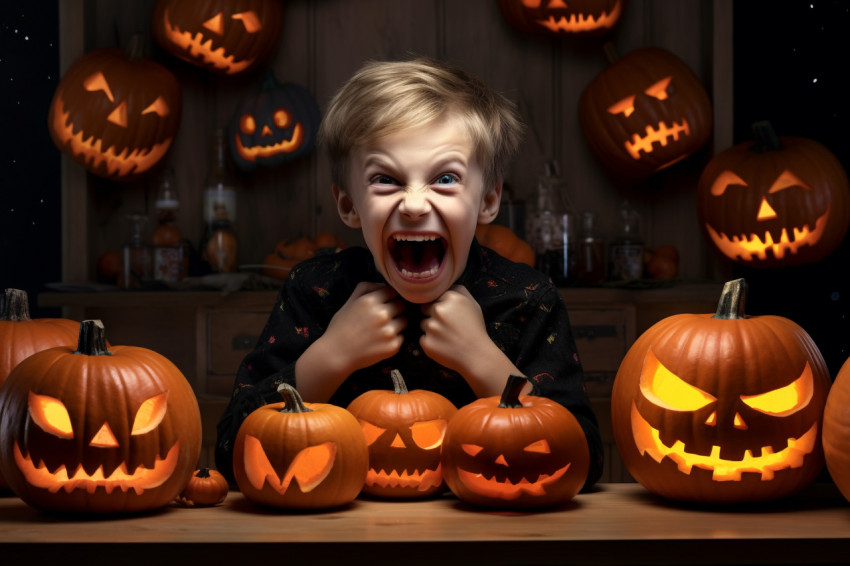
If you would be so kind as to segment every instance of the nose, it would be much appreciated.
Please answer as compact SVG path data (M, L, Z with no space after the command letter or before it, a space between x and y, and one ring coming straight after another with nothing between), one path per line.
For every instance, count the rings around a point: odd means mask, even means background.
M399 205L399 211L406 217L412 219L418 219L428 214L431 210L431 204L427 197L427 190L423 189L407 189L405 192Z

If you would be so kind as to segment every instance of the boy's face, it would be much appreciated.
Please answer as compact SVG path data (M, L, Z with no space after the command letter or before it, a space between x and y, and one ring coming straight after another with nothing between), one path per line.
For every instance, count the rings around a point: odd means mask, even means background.
M432 303L452 286L465 269L476 224L491 222L498 212L501 187L484 187L483 172L474 155L473 144L459 121L448 117L433 123L404 130L381 138L376 142L355 149L349 159L346 193L333 187L340 215L347 225L362 229L365 241L373 256L377 267L389 284L406 300L416 303Z

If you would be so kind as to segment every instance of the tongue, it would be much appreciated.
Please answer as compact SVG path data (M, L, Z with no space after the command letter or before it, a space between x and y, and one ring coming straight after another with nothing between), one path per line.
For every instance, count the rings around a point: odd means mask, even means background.
M431 241L427 242L398 242L394 251L394 258L398 267L412 273L420 273L428 271L435 267L439 266L442 259L443 251L441 243L437 241Z

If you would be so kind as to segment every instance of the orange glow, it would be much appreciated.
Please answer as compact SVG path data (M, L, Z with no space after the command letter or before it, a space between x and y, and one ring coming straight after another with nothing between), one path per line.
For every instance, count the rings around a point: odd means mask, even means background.
M364 420L359 420L364 433L366 440L368 446L372 444L387 430L376 426Z
M304 129L301 123L297 123L294 128L291 139L268 145L247 147L243 144L238 134L235 135L236 152L246 161L253 162L260 158L270 158L282 153L291 153L297 150L302 144L304 137Z
M525 494L533 496L542 496L546 494L547 487L557 482L569 470L569 463L552 474L541 474L536 481L531 482L524 478L513 484L509 479L503 482L493 478L486 478L483 474L471 472L458 468L458 478L467 488L476 493L487 497L505 500L513 500Z
M161 422L165 416L167 408L167 391L150 398L143 402L136 414L133 425L131 435L137 435L145 434L156 428Z
M791 187L799 186L809 191L813 190L810 186L805 183L798 177L788 170L784 170L773 184L769 190L768 193L772 194Z
M32 420L44 431L60 438L69 439L74 437L74 433L69 414L63 403L59 400L49 396L36 394L31 391L29 391L28 402L29 414Z
M663 121L658 124L653 128L650 124L645 127L646 135L642 136L636 133L632 136L631 140L627 140L624 145L625 149L634 160L639 160L641 157L641 152L648 154L654 152L653 143L659 143L662 147L666 147L670 142L670 138L674 142L678 141L681 135L690 136L690 128L688 120L684 119L680 122L672 122L669 126Z
M257 490L261 490L265 482L275 491L281 495L285 494L292 480L295 479L302 493L308 493L317 487L330 473L334 465L337 447L335 442L327 442L302 449L293 459L282 478L278 474L269 460L259 439L250 435L245 435L244 466L246 475L251 485Z
M218 35L223 35L224 31L223 15L220 11L219 13L202 23L202 27Z
M634 104L635 96L634 95L627 97L610 106L607 110L609 113L614 114L623 113L625 117L629 117L634 111Z
M643 395L655 404L669 410L680 411L694 411L716 401L715 397L685 382L673 373L657 360L651 349L646 356L640 377L640 388Z
M150 104L150 105L141 112L142 115L154 113L161 117L165 117L169 114L170 110L165 100L161 96L156 98L154 102Z
M365 484L370 487L395 488L414 488L420 491L426 491L438 487L443 483L441 467L439 464L435 470L413 471L404 470L400 473L394 469L389 472L372 468L368 470Z
M669 76L655 83L645 90L645 93L650 96L659 100L666 100L668 97L667 89L673 77Z
M90 443L91 446L106 448L113 448L119 446L118 442L110 428L108 423L104 423L92 439Z
M810 366L807 362L801 376L791 384L765 393L740 397L747 405L756 410L770 415L784 417L797 412L809 404L814 394L814 377Z
M527 452L546 454L550 454L551 450L549 444L545 439L541 439L525 447L523 450Z
M98 72L85 79L82 84L85 90L90 92L103 91L106 95L110 102L114 102L114 96L105 77L102 72Z
M757 214L757 220L770 220L775 218L778 216L774 209L770 205L764 197L762 199L759 210Z
M126 101L122 101L109 115L107 118L108 121L120 127L126 128L128 123L127 118L127 108Z
M556 18L553 14L546 19L538 20L539 24L554 33L561 31L566 32L580 32L597 30L603 28L611 28L615 25L619 18L621 13L621 3L618 1L613 8L610 13L603 12L598 16L571 13L568 17L562 16ZM567 8L566 4L560 0L555 0L549 4L548 8Z
M714 181L710 189L710 193L714 196L719 196L725 193L726 189L731 185L739 185L745 187L749 185L739 176L733 172L725 169Z
M17 442L14 445L14 455L17 466L29 484L38 488L46 489L51 493L56 493L60 490L70 493L75 490L84 490L89 494L94 494L98 487L102 487L109 495L116 489L126 492L132 490L138 495L163 484L171 477L177 465L179 456L179 440L172 447L164 459L156 458L153 469L140 466L131 472L124 462L109 475L105 476L102 466L97 468L90 476L80 464L70 476L64 465L52 472L42 463L35 465L31 458L23 456Z
M168 40L185 51L187 57L193 58L212 65L216 68L223 70L228 74L234 74L243 71L254 63L254 59L248 59L241 61L235 61L235 57L227 54L224 47L212 49L212 39L207 39L199 32L193 35L191 31L184 31L171 24L167 9L164 14L163 29ZM217 22L214 17L203 24L207 29L218 28L217 24L221 24L220 15Z
M442 444L446 429L447 421L440 419L435 420L415 423L411 426L411 433L414 443L420 448L424 450L430 450L439 448Z
M257 33L262 29L262 25L258 16L254 11L248 11L232 15L232 19L237 20L241 20L247 33Z

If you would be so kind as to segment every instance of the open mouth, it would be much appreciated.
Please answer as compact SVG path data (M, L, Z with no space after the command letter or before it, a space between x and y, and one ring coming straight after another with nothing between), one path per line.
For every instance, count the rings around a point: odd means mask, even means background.
M403 277L410 279L426 279L436 276L439 272L445 258L448 242L440 236L435 234L393 234L388 241L388 250L396 268Z

